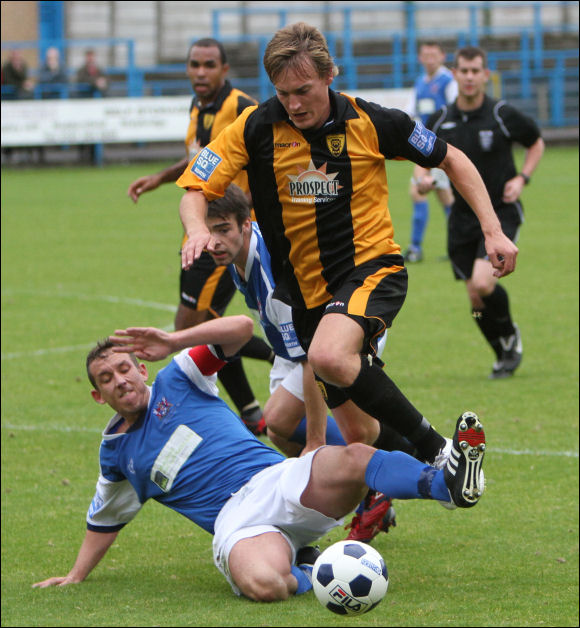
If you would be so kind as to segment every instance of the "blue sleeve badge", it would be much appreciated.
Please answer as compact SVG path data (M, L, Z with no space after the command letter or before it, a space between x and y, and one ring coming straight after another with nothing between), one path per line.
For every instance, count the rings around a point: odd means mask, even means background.
M212 151L207 148L203 148L201 152L198 155L191 169L191 171L201 179L207 182L210 176L221 162L222 158Z
M413 131L408 140L409 144L410 144L423 155L426 157L430 156L433 150L436 138L436 135L431 131L425 128L421 122L417 121Z

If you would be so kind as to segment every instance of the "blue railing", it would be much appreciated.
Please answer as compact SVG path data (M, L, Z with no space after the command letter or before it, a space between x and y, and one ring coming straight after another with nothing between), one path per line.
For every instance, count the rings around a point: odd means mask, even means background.
M518 100L528 101L527 106L531 114L534 107L534 85L544 84L548 90L550 104L547 118L542 119L543 125L559 127L578 124L578 51L578 47L568 50L545 50L544 38L549 34L578 34L578 22L547 26L542 17L543 8L558 6L560 10L577 7L577 2L475 2L459 4L455 2L425 2L385 3L377 2L370 4L358 3L352 7L339 8L321 4L314 6L290 6L282 9L270 8L226 8L214 9L212 17L212 36L226 43L238 44L251 42L258 47L257 62L259 73L253 80L254 95L263 100L273 95L274 91L265 73L261 62L266 44L273 31L299 19L308 19L308 15L332 14L335 18L340 15L343 28L325 33L332 54L341 71L334 84L336 88L346 91L369 88L398 88L411 86L420 70L417 58L418 41L429 39L453 40L457 48L467 45L479 45L484 37L512 36L520 40L519 50L508 52L489 52L490 69L497 70L500 63L508 61L520 67L518 71L500 72L500 92L514 94L514 82L519 85ZM222 30L222 20L232 14L248 17L269 16L268 25L271 34L249 36L227 36ZM395 29L376 28L363 30L354 28L353 14L367 11L393 13L405 11L405 28ZM490 26L483 18L486 11L492 11L499 8L533 8L532 23L526 27ZM448 12L450 17L459 10L468 10L468 29L454 27L418 28L419 15ZM354 43L366 40L390 42L391 54L366 56L354 55ZM391 71L378 74L364 72L365 66L387 65Z
M215 9L212 14L212 36L228 44L250 44L255 51L255 74L246 78L233 78L236 86L262 101L274 94L273 89L263 67L262 58L273 31L297 19L308 19L309 14L331 11L334 17L340 14L341 29L325 32L330 49L341 72L333 85L339 90L410 87L419 71L417 56L418 41L430 38L451 39L457 47L469 44L476 45L485 37L510 34L519 40L519 49L514 51L489 51L490 69L497 71L501 90L508 98L515 98L539 118L543 126L578 126L578 48L563 50L546 50L545 35L556 32L578 34L578 22L547 27L542 18L542 11L545 6L578 7L576 2L545 3L484 2L463 4L444 2L416 3L376 3L370 4L359 3L349 8L326 7L323 3L311 7L297 6L292 3L285 9L258 8L250 9ZM125 65L106 67L109 80L108 96L134 97L192 93L189 83L184 77L184 64L137 66L135 56L135 41L127 38L74 40L47 40L23 42L2 42L2 49L16 48L37 50L39 60L48 46L57 46L65 59L66 50L71 47L111 49L124 46ZM249 16L268 15L277 19L268 21L268 34L226 36L221 26L223 17L233 13ZM483 10L514 7L533 7L533 21L528 27L488 26L482 18ZM354 13L383 10L391 12L403 10L405 14L405 28L362 30L354 28ZM457 11L459 9L469 12L468 29L418 27L419 18L427 12ZM33 98L43 98L49 90L61 98L82 96L82 87L74 82L74 70L69 70L69 83L61 85L35 85ZM355 54L355 43L369 39L388 43L388 54L362 56ZM538 109L536 101L538 92L543 90L548 101ZM9 98L14 91L3 85L1 96ZM368 71L372 65L381 67L380 73Z

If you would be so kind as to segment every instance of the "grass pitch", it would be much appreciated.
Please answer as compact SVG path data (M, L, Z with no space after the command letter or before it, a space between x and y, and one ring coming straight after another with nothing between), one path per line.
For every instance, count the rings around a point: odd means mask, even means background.
M385 558L390 574L389 594L376 610L357 618L340 618L322 608L311 593L279 604L263 605L236 598L212 563L210 536L179 515L152 502L121 534L107 556L81 586L33 591L32 582L68 572L84 534L84 517L97 480L99 435L110 414L91 400L84 370L85 354L97 339L127 325L153 325L171 329L178 292L180 228L177 209L181 191L170 184L144 196L135 207L125 194L131 180L167 164L82 169L4 170L2 176L2 626L542 626L577 626L578 620L578 149L550 147L523 198L526 213L516 273L504 280L524 342L524 362L512 380L487 381L493 357L471 319L463 285L454 281L448 263L439 259L444 253L444 215L433 197L423 263L410 267L409 298L389 334L386 357L388 371L413 402L445 434L451 434L457 415L468 408L479 412L489 440L486 462L487 492L475 510L448 512L435 503L396 501L398 527L372 542ZM412 208L407 196L410 163L388 163L391 208L398 242L406 247ZM258 398L264 403L268 393L268 372L265 364L247 359L246 367ZM322 548L346 535L340 528L321 541ZM228 312L246 311L238 297ZM151 364L152 376L164 364Z

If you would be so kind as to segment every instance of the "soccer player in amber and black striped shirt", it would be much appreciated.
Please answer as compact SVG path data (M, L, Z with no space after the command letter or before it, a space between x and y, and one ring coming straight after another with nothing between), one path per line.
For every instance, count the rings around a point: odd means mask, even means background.
M188 53L186 71L195 94L191 104L190 121L185 140L186 157L158 173L141 177L132 182L127 192L135 203L143 193L154 190L162 184L176 181L189 161L199 150L213 139L247 107L255 104L255 100L243 92L233 87L227 79L229 67L224 46L217 40L205 37L192 44ZM236 291L233 281L224 267L217 267L208 253L204 252L191 268L181 270L180 281L180 301L175 318L175 329L180 330L223 315ZM228 364L219 374L220 380L247 426L254 432L260 430L257 426L263 424L261 410L248 381L241 360L237 360ZM273 351L261 338L255 336L242 351L243 356L273 361ZM247 175L241 171L235 182L248 193Z
M210 238L205 223L207 201L221 196L239 170L247 170L256 217L270 253L275 281L290 295L295 327L331 408L348 400L411 441L422 459L434 464L449 444L399 390L375 356L375 340L392 322L405 300L408 278L390 218L385 159L407 159L427 168L442 168L476 213L485 235L487 251L498 276L508 275L515 267L517 248L503 233L479 174L467 157L400 111L388 109L330 90L336 70L323 35L316 29L302 22L279 30L267 46L264 63L277 95L259 106L246 109L237 120L195 157L177 183L186 190L179 211L189 240L182 251L182 264L187 268L200 254ZM308 450L318 446L324 437L320 433L320 441L307 444ZM374 446L382 447L380 435Z

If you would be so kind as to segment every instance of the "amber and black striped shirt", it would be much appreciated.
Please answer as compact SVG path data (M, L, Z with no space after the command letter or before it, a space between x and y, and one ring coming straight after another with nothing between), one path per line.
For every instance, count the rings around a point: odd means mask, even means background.
M222 196L227 186L243 168L247 170L256 218L271 254L274 279L288 290L295 307L313 308L328 302L336 289L353 268L377 257L401 253L395 240L388 204L388 189L385 159L407 159L426 167L438 166L446 155L447 144L402 112L329 90L332 114L329 122L318 130L301 131L292 124L276 96L256 107L248 108L212 142L194 158L177 182L183 188L201 190L209 200Z

